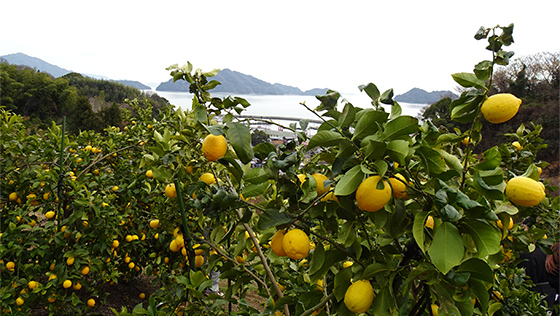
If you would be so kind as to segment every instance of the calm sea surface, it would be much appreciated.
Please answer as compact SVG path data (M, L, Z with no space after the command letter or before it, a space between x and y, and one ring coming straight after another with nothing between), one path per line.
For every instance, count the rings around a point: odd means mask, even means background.
M246 99L251 105L241 115L245 115L271 117L278 117L289 118L281 122L276 119L273 120L286 125L285 123L297 122L300 119L318 119L318 117L304 107L301 103L305 103L309 108L314 109L320 105L320 101L313 96L287 95L238 95L234 95ZM185 92L172 92L152 91L165 98L172 104L185 110L191 110L193 94ZM342 95L341 99L344 98L357 107L366 108L371 107L371 99L364 93L362 94L354 94ZM408 115L416 117L427 104L421 104L407 103L401 102L402 115ZM212 96L222 98L230 95L223 93L213 93ZM341 111L344 105L339 103L339 109ZM390 113L390 107L386 106L385 110ZM310 124L311 128L319 126L316 124ZM274 131L278 128L273 127ZM297 120L292 119L297 117Z

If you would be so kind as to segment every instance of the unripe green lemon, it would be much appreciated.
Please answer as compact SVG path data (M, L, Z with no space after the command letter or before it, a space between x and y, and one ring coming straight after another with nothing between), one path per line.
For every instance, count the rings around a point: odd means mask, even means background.
M505 192L506 196L510 199L510 201L522 206L528 206L526 207L534 206L540 203L545 196L544 187L541 183L530 178L521 176L509 180L506 186Z
M374 296L374 292L370 282L366 280L359 280L348 287L344 297L344 302L347 308L351 311L355 313L363 313L368 310L371 305L373 301Z
M489 97L487 100L485 100L481 107L481 111L484 117L490 122L496 124L505 122L511 119L516 115L521 104L522 100L509 93L501 93Z

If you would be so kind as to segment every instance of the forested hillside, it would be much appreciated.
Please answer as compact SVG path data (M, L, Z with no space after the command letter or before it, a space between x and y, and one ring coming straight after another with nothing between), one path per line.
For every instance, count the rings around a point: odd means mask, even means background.
M160 108L169 104L167 100L156 95L148 95L135 88L111 81L92 79L76 73L70 73L58 78L52 76L27 67L1 63L1 105L6 108L27 118L29 127L36 128L43 128L50 125L51 120L59 124L66 115L68 130L74 134L82 130L91 130L100 131L107 126L121 126L121 109L126 107L125 99L137 98L143 103L145 99L152 103L156 116Z

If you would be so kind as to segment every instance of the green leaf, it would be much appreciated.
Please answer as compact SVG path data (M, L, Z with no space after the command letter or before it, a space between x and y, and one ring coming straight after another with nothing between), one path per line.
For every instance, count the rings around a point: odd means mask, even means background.
M470 288L471 288L477 298L481 308L482 315L486 315L486 312L488 309L489 294L486 286L485 283L473 278L472 277L469 281Z
M434 175L440 174L446 170L446 166L444 158L435 150L428 146L420 146L416 151L419 155L424 166L424 167L429 174Z
M418 131L419 129L418 123L418 119L410 116L399 116L393 120L389 121L386 125L381 137L385 141L389 141L400 138L402 136L407 136Z
M383 315L389 316L391 315L390 308L392 302L394 304L392 296L388 287L384 287L379 290L372 303L371 309L372 309L374 315L385 316Z
M361 111L357 113L357 120L354 133L353 140L360 140L366 137L366 136L375 134L379 129L379 124L385 123L389 114L385 112L371 109L367 109Z
M503 182L497 185L491 185L487 184L481 176L479 172L475 172L473 184L475 189L480 193L486 197L491 199L498 200L503 200L503 192L505 188L505 183Z
M460 213L458 212L456 208L449 204L448 204L439 210L439 211L441 215L441 219L444 221L449 222L454 222L458 221L462 217Z
M215 80L211 80L213 81L208 82L208 84L204 85L203 88L205 90L210 90L215 88L216 86L221 85L221 83Z
M243 189L241 193L242 194L244 198L256 197L261 195L265 193L270 186L271 185L267 182L262 182L264 183L252 184L246 185Z
M212 77L218 74L220 70L221 69L213 69L212 71L206 72L202 72L202 76L203 75L206 77ZM192 66L191 67L192 69Z
M496 168L500 166L502 159L501 155L497 146L495 146L483 152L483 159L480 159L481 162L473 166L476 168L480 170L491 170Z
M380 93L378 89L375 84L371 83L366 84L368 85L361 85L358 87L360 91L365 91L368 96L375 102L379 99L380 95Z
M321 104L314 110L319 111L331 110L336 109L336 108L339 97L340 99L340 95L337 91L328 90L326 95L320 95L316 96L317 99L321 101Z
M339 180L335 188L334 194L337 196L344 196L349 195L356 191L359 186L363 180L364 174L361 169L361 165L356 165L345 173L343 177Z
M474 87L478 89L485 89L485 81L478 79L475 74L469 73L457 73L452 75L453 79L460 85L467 88L470 87Z
M362 150L364 157L364 159L373 160L381 159L384 156L387 144L385 142L379 141L374 140L375 136L368 136L361 141Z
M400 106L398 106L398 103L394 102L393 99L394 93L392 88L387 90L380 96L380 102L386 104L392 105L396 104L397 105L399 109L399 114L395 113L395 115L393 115L393 107L391 116L394 117L400 115Z
M356 111L352 104L348 103L346 103L343 110L341 115L338 120L340 128L345 128L349 126L354 122L356 114Z
M490 266L484 261L480 259L476 258L472 258L462 263L457 269L456 272L466 272L470 273L470 278L480 280L489 283L493 283L493 277L494 273Z
M193 98L193 106L195 122L197 121L202 123L206 122L207 118L208 118L207 113L206 107L202 105L198 104L198 102L195 102L196 98Z
M253 150L251 146L251 136L249 128L245 125L240 123L227 122L226 124L228 127L227 133L227 137L229 141L233 147L238 157L243 164L249 163L254 156Z
M447 151L440 149L436 149L436 150L444 159L444 160L448 167L460 173L463 171L463 166L461 162L457 156L449 154Z
M322 243L317 243L317 245L314 251L313 252L313 257L311 258L309 270L309 274L313 274L320 270L325 260L325 252Z
M481 220L472 220L463 224L466 229L471 236L477 248L478 252L478 256L481 258L497 253L500 249L501 234L498 229L491 225L485 221Z
M250 183L255 184L259 184L268 180L268 175L263 169L259 168L251 168L244 176L244 181Z
M276 147L272 144L268 142L264 142L266 143L261 143L257 145L253 148L254 153L257 158L261 160L265 160L271 152L276 152Z
M268 209L260 215L259 220L256 227L260 230L266 230L273 227L289 223L293 220L291 216L287 213L281 211L277 209Z
M422 251L425 252L425 233L424 226L425 228L425 223L429 214L429 212L425 211L420 211L415 215L412 232L413 232L413 236L416 241L417 244Z
M307 148L308 151L318 146L325 147L333 146L337 145L340 141L345 139L341 134L335 131L325 130L316 133L309 141Z
M226 156L221 158L217 161L220 163L227 168L227 169L238 183L240 183L243 175L243 171L240 165L239 164L238 160L233 157Z
M443 222L442 224L434 228L435 231L433 240L428 250L428 253L432 261L432 262L441 273L446 274L454 267L460 263L463 257L464 248L462 239L458 229L451 223L447 222Z
M460 123L468 123L472 122L478 113L478 109L483 100L484 96L477 90L471 90L452 102L450 106L450 115L451 119L456 121Z
M405 160L408 155L409 151L409 142L405 140L394 140L390 142L389 142L387 146L386 152L391 159L395 161L401 165L405 165Z
M346 292L346 291L351 284L352 273L352 269L348 268L344 269L343 269L336 274L334 280L334 289L333 291L336 298L339 301L343 299Z
M362 276L361 279L370 279L376 274L384 272L390 272L392 271L391 267L386 264L382 263L375 262L375 263L368 265L364 271Z

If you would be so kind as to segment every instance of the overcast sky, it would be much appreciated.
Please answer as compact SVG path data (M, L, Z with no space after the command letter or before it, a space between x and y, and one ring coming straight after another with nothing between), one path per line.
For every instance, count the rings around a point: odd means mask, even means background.
M269 82L296 86L304 90L315 88L329 88L346 93L359 93L358 85L374 82L382 91L393 87L397 95L416 87L428 90L453 90L456 86L450 75L457 72L470 72L478 61L492 58L485 49L486 41L476 41L473 37L479 27L506 26L514 22L514 44L508 48L520 56L546 51L553 52L560 51L560 0L508 1L477 0L465 1L407 1L309 1L303 0L267 1L263 0L247 1L218 0L144 1L103 0L91 1L14 1L4 0L0 6L0 55L21 52L72 71L106 76L112 79L126 79L149 83L167 81L170 77L165 68L174 63L181 65L189 61L198 69L229 68Z

